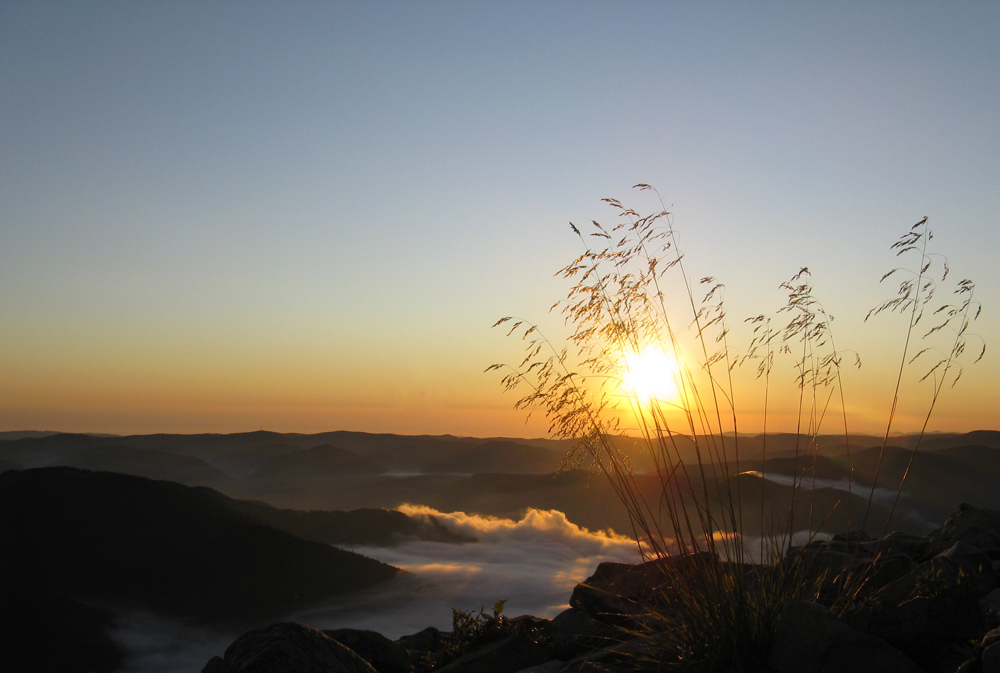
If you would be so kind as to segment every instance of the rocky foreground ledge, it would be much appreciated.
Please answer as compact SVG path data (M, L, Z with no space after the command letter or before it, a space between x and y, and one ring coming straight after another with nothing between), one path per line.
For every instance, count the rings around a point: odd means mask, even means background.
M829 570L829 577L854 567L870 566L873 585L868 604L842 619L818 602L789 602L778 622L766 666L774 673L1000 673L1000 513L963 505L939 529L924 537L894 533L876 540L854 532L792 550L788 556L808 558L810 569ZM601 563L591 578L576 587L570 601L571 608L550 620L527 616L512 619L467 615L462 631L444 632L432 627L394 642L375 632L350 629L320 631L298 623L281 623L244 634L205 666L202 673L411 673L435 670L450 673L612 673L657 669L647 640L627 635L653 602L664 575L657 563L677 563L676 559L639 564Z

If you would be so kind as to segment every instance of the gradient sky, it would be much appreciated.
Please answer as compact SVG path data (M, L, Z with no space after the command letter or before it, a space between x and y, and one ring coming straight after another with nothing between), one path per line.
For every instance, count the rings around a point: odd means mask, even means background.
M1000 272L1000 4L984 2L780 3L412 2L6 2L0 11L0 428L127 433L270 430L312 432L337 429L438 434L541 436L547 425L513 410L488 364L518 359L519 347L489 325L510 313L560 328L548 309L569 287L551 274L581 252L567 222L614 221L602 197L612 196L647 211L657 203L630 188L639 181L656 185L669 205L692 276L714 275L727 284L728 312L734 320L780 307L778 284L806 265L834 323L839 347L859 351L865 366L844 384L857 431L883 430L904 326L898 319L861 320L869 308L894 292L877 281L895 262L888 245L926 214L956 276L975 279L984 314L973 329L987 340L987 354L945 397L930 427L943 430L997 429ZM910 384L898 430L911 430L930 393ZM787 408L774 412L772 429L791 429ZM753 392L742 406L753 419Z

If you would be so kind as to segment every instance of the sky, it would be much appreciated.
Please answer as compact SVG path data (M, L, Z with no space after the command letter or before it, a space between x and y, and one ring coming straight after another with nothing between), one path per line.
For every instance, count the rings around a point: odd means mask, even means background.
M0 6L0 428L120 433L352 430L412 434L545 436L548 424L538 413L527 420L488 365L520 362L521 344L490 325L511 314L539 323L557 344L567 331L549 309L570 287L553 274L583 251L568 223L615 222L605 196L646 212L661 205L636 183L656 185L670 211L690 277L714 276L725 283L734 352L745 352L742 318L779 309L786 299L777 286L805 266L834 325L838 348L858 352L864 367L844 374L845 399L854 432L884 432L905 333L905 319L863 316L896 290L878 279L898 262L888 246L926 215L955 278L973 278L983 314L969 331L986 342L986 356L941 396L931 430L1000 429L994 410L1000 387L997 353L1000 228L1000 7L996 3L346 2L7 2ZM776 371L768 418L770 430L795 429L794 372L787 362ZM931 393L908 372L895 431L919 428ZM741 432L762 428L761 387L740 372Z

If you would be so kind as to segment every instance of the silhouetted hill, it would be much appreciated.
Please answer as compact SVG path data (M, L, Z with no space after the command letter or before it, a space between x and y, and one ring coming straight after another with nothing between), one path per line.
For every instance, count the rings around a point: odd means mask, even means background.
M235 498L262 500L281 508L305 510L351 510L359 508L394 508L405 501L439 508L512 516L528 507L561 509L576 523L592 528L612 527L621 530L628 520L606 504L617 499L597 482L581 484L566 476L551 476L569 441L490 439L449 436L409 436L338 431L310 435L259 431L250 433L111 437L67 434L0 442L0 459L22 466L72 464L122 471L139 471L135 464L143 463L144 475L212 486ZM968 501L983 507L1000 507L994 483L1000 474L990 466L999 464L1000 432L978 431L971 433L939 433L926 436L899 499L900 509L908 513L913 523L939 520L950 512L956 502ZM820 457L816 477L824 488L852 480L852 493L867 498L875 472L882 438L863 435L823 435L814 439L803 434L726 436L722 442L731 461L739 449L740 461L719 470L712 478L723 480L745 470L759 470L776 479L797 473L805 487L811 487L813 451ZM897 435L879 468L877 504L890 507L917 436ZM615 440L640 473L652 465L640 455L640 442L627 438ZM682 436L672 439L677 452L694 465L695 442ZM87 462L110 446L133 447L135 455L120 447L117 461ZM196 463L184 462L184 457L203 460L233 477L227 481ZM697 438L703 452L721 448L719 439ZM849 471L845 459L849 448L853 466ZM373 463L392 472L381 476ZM140 461L140 455L156 458Z
M329 445L322 445L307 449L278 455L255 462L253 471L254 475L261 478L285 480L296 480L383 473L387 471L384 466L347 450Z
M4 431L0 432L0 440L16 440L24 438L39 438L59 434L57 431L32 431Z
M817 458L817 479L838 481L845 484L849 476L853 481L853 492L867 499L873 484L877 487L875 497L887 508L891 506L905 474L906 478L900 493L897 507L914 521L933 522L947 516L957 502L969 502L981 507L993 508L1000 507L1000 492L996 487L1000 474L1000 449L988 446L953 445L956 435L933 450L922 448L915 453L912 448L889 446L884 451L878 446L852 452L850 470L844 456ZM805 455L798 458L777 458L763 462L751 460L741 464L742 469L760 470L768 475L783 475L789 477L797 473L804 488L811 487L813 455Z
M774 458L762 462L758 460L749 460L740 466L748 470L755 470L766 474L773 473L786 475L799 474L810 478L814 476L818 479L847 480L852 473L844 461L838 460L823 456L802 456L797 459L792 457ZM813 467L815 463L816 468L814 473Z
M970 445L964 445L939 450L935 452L935 456L940 456L970 469L991 474L995 476L1000 476L1000 448L992 446Z
M220 618L272 612L333 595L362 589L397 575L399 570L363 556L294 537L221 505L217 494L172 483L116 474L64 468L44 468L0 474L0 551L10 575L68 597L144 607L167 614Z
M28 583L6 572L0 579L0 663L5 671L16 671L20 673L105 673L119 669L125 657L125 649L110 638L109 631L115 623L111 612L79 602L36 583Z
M313 440L322 440L377 462L396 472L426 473L455 472L465 473L480 472L549 473L556 470L565 442L546 440L488 439L450 436L410 436L339 431L312 435Z
M178 460L184 457L202 461L237 479L253 479L263 460L288 456L287 460L278 460L259 473L265 479L271 469L276 476L287 469L294 473L310 472L314 475L373 473L384 471L407 473L462 472L548 473L555 471L568 441L488 439L449 436L411 436L338 431L311 435L257 431L228 434L103 436L66 433L0 441L0 457L27 468L60 465L90 467L219 488L235 496L244 494L239 485L225 482L219 473L204 472L199 474L195 463ZM87 462L95 458L84 458L83 450L113 447L123 462ZM343 450L371 463L366 464L333 455L335 451L324 446ZM136 452L133 458L124 447L129 447Z
M116 438L100 437L82 434L60 433L59 434L0 441L0 458L6 459L28 468L41 467L57 464L70 454L85 448L90 448L119 443Z
M155 479L173 481L187 485L219 484L228 480L226 473L198 458L178 455L153 449L141 449L119 444L114 444L83 449L69 454L62 460L65 466L96 471L108 471Z
M506 440L493 440L467 447L429 466L428 472L479 473L508 473L541 474L556 472L562 454L548 449L529 446Z
M376 508L367 508L348 511L303 511L279 509L263 503L224 498L224 505L234 511L248 515L261 522L290 533L301 538L336 545L390 546L413 539L452 543L474 542L475 538L455 533L436 521L428 522L411 518L399 511Z
M302 447L295 442L279 442L263 444L253 444L249 446L241 447L216 455L213 459L213 464L233 475L243 477L252 473L260 461L270 458L300 451Z
M934 450L972 445L976 445L1000 448L1000 431L990 430L978 430L967 433L957 434L959 433L934 434L927 437L922 441L921 446L930 450ZM912 446L912 442L908 442L903 446ZM898 444L894 438L893 444Z
M223 487L231 480L226 473L198 458L179 455L155 449L136 447L123 443L119 437L95 437L88 435L54 435L42 438L29 438L7 443L0 443L0 456L25 468L56 466L65 466L98 471L107 471L172 481L188 485L206 485L214 487Z

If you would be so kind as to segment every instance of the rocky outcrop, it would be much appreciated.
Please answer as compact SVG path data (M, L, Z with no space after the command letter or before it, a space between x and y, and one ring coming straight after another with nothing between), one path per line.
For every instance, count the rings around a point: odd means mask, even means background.
M879 638L857 631L844 623L828 609L816 603L796 601L787 605L778 623L767 664L777 673L821 673L827 671L852 671L856 673L883 673L888 670L897 673L922 673L921 669L898 650Z
M322 632L298 623L286 622L244 634L230 645L222 659L213 659L203 670L213 673L375 673L375 669L352 650Z
M322 632L327 636L347 647L365 660L380 673L407 673L412 670L409 653L400 645L390 640L381 634L374 631L345 628L334 630L327 630Z
M954 673L1000 673L1000 513L963 506L937 531L925 537L894 533L875 540L857 531L791 550L777 568L745 568L751 583L795 567L797 578L815 580L813 600L792 600L780 611L766 659L768 673ZM613 673L659 669L662 664L650 615L671 609L663 596L722 563L702 555L662 559L641 564L601 563L593 575L574 589L568 609L551 620L478 615L476 639L431 628L392 642L376 633L346 629L322 633L297 624L284 624L244 635L205 668L205 673L248 673L259 670L343 671L483 673ZM270 668L250 668L265 661Z

